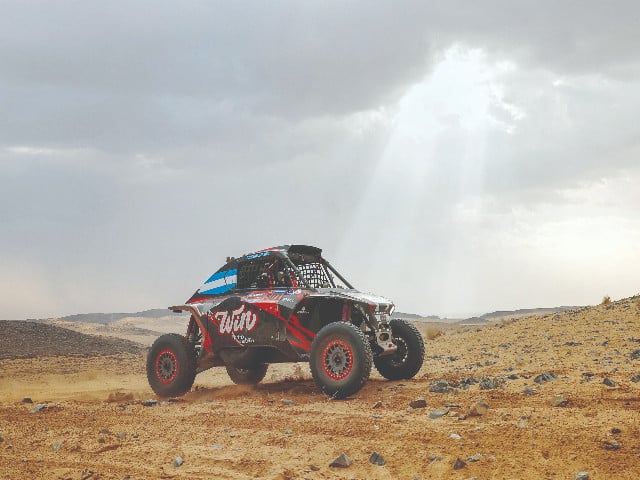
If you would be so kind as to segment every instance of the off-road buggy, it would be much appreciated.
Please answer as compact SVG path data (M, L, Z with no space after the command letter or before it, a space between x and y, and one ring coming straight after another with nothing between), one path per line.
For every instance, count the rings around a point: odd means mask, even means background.
M408 379L416 375L424 361L424 341L414 325L401 319L390 319L394 306L390 300L355 290L321 254L321 249L303 245L288 245L263 250L237 258L229 258L226 264L208 278L184 305L169 307L173 312L187 312L191 314L186 335L168 334L159 337L150 349L147 360L147 377L154 392L161 397L178 396L190 390L197 373L216 366L225 366L232 381L238 384L256 384L264 378L270 363L309 361L314 380L326 394L334 398L343 398L358 392L367 381L373 364L381 375L389 380Z

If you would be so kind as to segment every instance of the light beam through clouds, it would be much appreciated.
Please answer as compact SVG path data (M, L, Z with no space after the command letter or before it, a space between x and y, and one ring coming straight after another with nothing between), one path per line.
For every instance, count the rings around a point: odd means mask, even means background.
M381 267L390 272L389 279L404 277L404 282L381 281L385 288L406 302L410 301L403 287L405 281L424 286L425 290L418 295L423 299L427 297L437 311L455 311L456 305L474 299L473 284L465 285L459 274L461 266L456 259L462 254L467 234L456 225L453 214L460 203L484 194L485 156L485 143L491 129L511 133L515 127L515 121L524 115L515 107L504 103L501 97L500 75L515 68L506 62L491 65L481 50L467 50L453 46L442 57L431 73L407 92L390 115L388 138L370 182L353 215L354 220L343 243L342 256L360 259L354 270L363 272L362 280L375 289L375 274ZM358 245L358 238L368 238L375 263L356 255L358 246L348 250L343 245ZM493 114L500 111L515 112L513 117L496 119ZM427 285L426 280L436 272L432 285ZM391 210L392 215L380 215Z

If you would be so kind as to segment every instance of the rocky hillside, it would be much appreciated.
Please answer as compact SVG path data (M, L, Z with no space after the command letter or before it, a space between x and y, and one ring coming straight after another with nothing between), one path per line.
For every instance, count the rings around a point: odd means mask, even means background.
M90 356L109 355L123 353L138 353L142 352L142 346L136 343L125 340L84 334L56 326L43 323L26 321L0 321L0 359L31 358L41 356Z

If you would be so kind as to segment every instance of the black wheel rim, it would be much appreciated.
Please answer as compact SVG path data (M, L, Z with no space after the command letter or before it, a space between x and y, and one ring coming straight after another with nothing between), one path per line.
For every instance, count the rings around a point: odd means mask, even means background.
M394 342L397 347L397 352L390 357L390 362L393 366L398 367L402 366L406 362L408 355L407 342L401 337L394 337Z

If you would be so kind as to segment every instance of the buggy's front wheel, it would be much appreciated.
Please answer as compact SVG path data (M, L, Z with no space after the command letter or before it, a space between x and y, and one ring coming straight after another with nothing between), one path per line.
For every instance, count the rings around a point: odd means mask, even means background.
M381 375L387 379L392 380L409 379L414 377L423 365L424 357L424 341L419 331L413 324L401 319L394 319L390 321L392 337L394 342L398 348L396 352L390 355L374 357L374 363L376 368Z
M335 322L327 325L318 332L311 346L310 355L310 368L315 381L325 393L333 398L340 399L356 393L363 387L370 375L372 360L372 353L369 343L361 329L349 323L341 322Z

